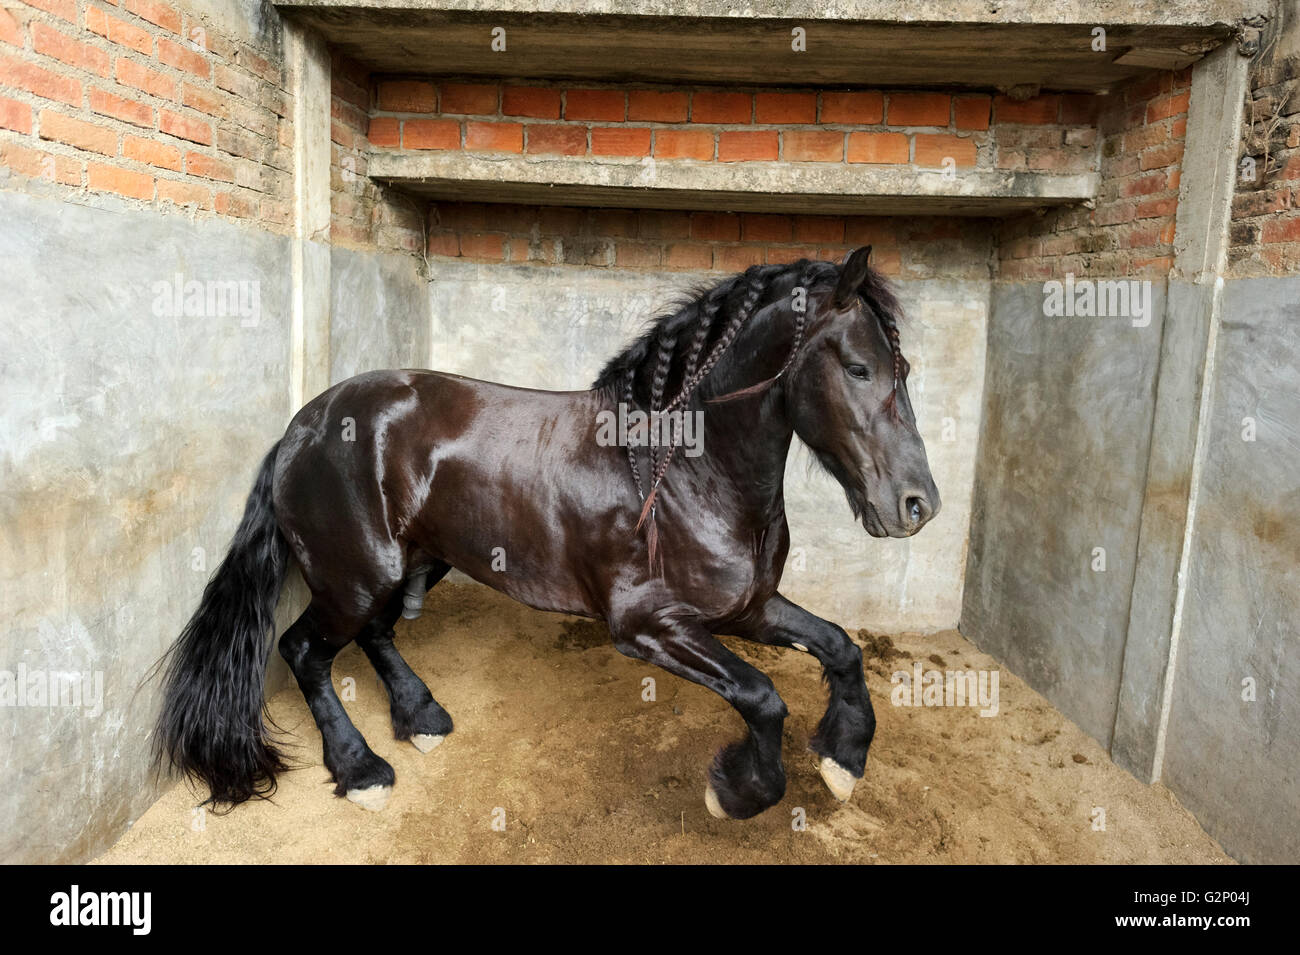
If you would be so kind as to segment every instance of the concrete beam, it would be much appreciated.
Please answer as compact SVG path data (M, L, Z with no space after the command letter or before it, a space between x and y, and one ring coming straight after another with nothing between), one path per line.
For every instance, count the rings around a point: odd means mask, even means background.
M293 151L294 174L293 317L291 348L291 406L294 411L329 385L330 353L330 267L331 65L324 38L292 23L286 25L286 57L293 103L294 144Z
M545 159L417 152L376 152L369 161L370 177L431 198L485 201L648 208L837 214L933 214L997 216L1044 206L1082 202L1095 196L1097 183L1095 174L1064 175L998 170L969 170L950 177L937 170L921 170L909 167L767 164L748 164L744 170L713 164L634 162L598 162L583 158Z
M1175 260L1161 345L1151 445L1120 691L1111 749L1114 760L1141 778L1155 782L1160 776L1187 581L1187 571L1210 408L1209 398L1226 263L1237 150L1250 63L1231 44L1212 53L1194 68L1174 242Z
M349 56L379 73L511 77L559 81L578 79L618 82L703 83L806 87L827 86L1008 89L1017 86L1076 91L1106 91L1151 71L1183 68L1229 38L1241 17L1255 13L1267 0L1191 0L1174 4L1147 0L1112 0L1099 12L1095 3L913 3L890 0L822 6L803 0L749 4L742 11L729 2L558 0L536 4L503 0L288 0L276 6L289 17L312 27ZM805 32L806 48L796 50L791 33L798 27ZM1093 29L1105 28L1105 49L1095 49Z

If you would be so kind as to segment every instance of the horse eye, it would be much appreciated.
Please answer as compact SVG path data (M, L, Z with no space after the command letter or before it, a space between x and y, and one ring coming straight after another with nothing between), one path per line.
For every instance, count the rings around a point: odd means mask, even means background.
M863 380L869 380L869 373L865 366L858 364L848 365L846 370L851 377Z

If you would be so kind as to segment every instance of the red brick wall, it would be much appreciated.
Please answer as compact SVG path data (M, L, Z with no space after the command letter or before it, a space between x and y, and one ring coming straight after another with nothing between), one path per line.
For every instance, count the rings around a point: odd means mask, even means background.
M911 164L924 168L940 168L949 156L957 171L975 168L1083 172L1097 169L1092 96L1044 96L1023 102L981 94L865 90L819 91L541 86L405 78L377 81L369 128L369 143L380 149L441 150L619 159L653 158L657 161Z
M1191 69L1175 73L1162 73L1134 82L1109 97L1097 97L1097 133L1101 138L1100 185L1093 207L1066 207L1039 215L1020 216L1004 222L998 231L1000 254L999 277L1017 280L1058 278L1069 272L1079 275L1165 275L1172 266L1172 246L1188 106Z
M1242 133L1241 157L1253 161L1253 180L1244 175L1239 165L1232 211L1230 273L1235 276L1288 275L1300 274L1300 54L1270 59L1266 54L1252 69Z
M252 220L271 230L287 230L291 225L291 125L282 67L271 50L255 48L215 30L180 7L154 0L24 0L0 9L0 175L7 171L2 187L51 189L69 197L111 194L155 207L178 207L192 213Z
M912 277L987 278L991 228L986 220L928 217L819 216L550 207L474 203L435 203L430 212L429 256L483 262L529 262L552 265L736 272L754 264L784 263L806 257L838 261L852 248L871 243L875 266L887 275Z

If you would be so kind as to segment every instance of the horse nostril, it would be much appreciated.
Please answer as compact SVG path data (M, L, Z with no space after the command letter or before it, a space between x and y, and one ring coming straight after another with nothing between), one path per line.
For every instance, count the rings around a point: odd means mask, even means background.
M911 527L915 527L925 522L931 516L932 510L928 500L923 496L905 496L903 507L906 522Z

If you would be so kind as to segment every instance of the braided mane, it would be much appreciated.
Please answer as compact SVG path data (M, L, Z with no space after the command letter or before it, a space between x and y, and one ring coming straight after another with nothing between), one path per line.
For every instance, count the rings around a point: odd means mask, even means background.
M788 265L753 266L710 287L698 289L673 310L660 315L636 341L606 364L592 386L610 399L655 415L688 408L697 398L704 400L712 390L709 376L752 315L764 304L787 294L800 285L810 293L836 284L841 269L830 262L803 259ZM898 324L902 310L883 276L870 269L859 291L877 317L888 339L893 356L894 387L886 404L889 411L897 417L897 386L906 379L907 365L900 350ZM643 482L635 446L627 446L629 467L643 503L637 530L645 526L652 568L656 558L658 533L655 521L656 494L675 452L674 444L662 449L652 442L649 447L648 492ZM787 370L799 349L804 331L803 315L798 315L796 332L789 356L777 376L712 400L729 400L762 392Z

